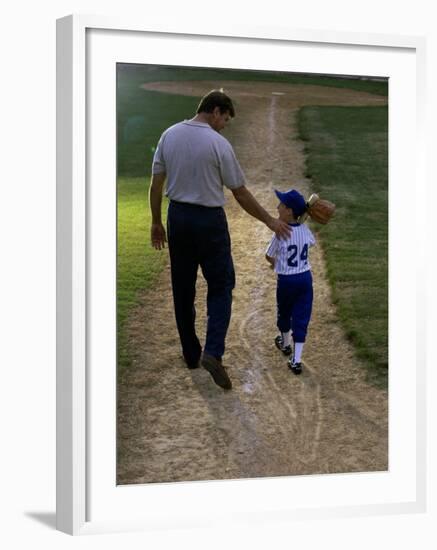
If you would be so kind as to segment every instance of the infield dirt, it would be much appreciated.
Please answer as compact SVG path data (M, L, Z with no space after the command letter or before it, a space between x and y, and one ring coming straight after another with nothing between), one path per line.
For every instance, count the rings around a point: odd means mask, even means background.
M157 285L141 295L139 305L132 310L128 320L129 351L134 363L120 375L117 391L117 427L117 484L248 478L347 472L383 471L388 469L388 393L366 383L364 368L358 361L338 322L327 282L322 248L318 245L311 250L310 258L314 280L314 307L303 357L304 369L300 376L293 375L273 341L276 334L275 276L264 260L264 251L272 235L268 229L241 210L231 195L227 193L226 213L228 218L237 281L224 361L233 383L233 391L225 391L215 385L205 369L188 370L183 362L173 312L169 268L165 269ZM304 105L384 105L387 98L353 90L318 86L241 82L203 82L149 82L144 89L177 94L201 96L212 88L221 87L235 100L237 116L224 134L232 143L247 178L248 187L262 205L274 215L278 203L272 189L285 190L293 186L307 197L311 192L311 181L305 178L303 144L298 140L295 118L298 109ZM196 304L198 335L204 341L206 285L199 269Z

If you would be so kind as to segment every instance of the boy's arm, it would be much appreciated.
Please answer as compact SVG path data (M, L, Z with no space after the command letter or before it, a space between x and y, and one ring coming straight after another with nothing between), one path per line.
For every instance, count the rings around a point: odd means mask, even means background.
M316 241L315 237L309 228L307 228L309 237L309 243L308 241L309 247L312 247L316 245Z
M269 262L270 266L271 269L273 270L275 266L275 258L272 257L266 254L265 257L268 262Z
M265 257L268 262L269 262L271 270L272 269L274 269L275 263L275 257L277 253L278 247L278 242L279 244L278 238L274 235L271 240L265 252Z

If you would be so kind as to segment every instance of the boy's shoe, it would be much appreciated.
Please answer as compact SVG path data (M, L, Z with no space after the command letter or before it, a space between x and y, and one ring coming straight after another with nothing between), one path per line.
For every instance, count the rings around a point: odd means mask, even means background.
M290 358L288 362L288 365L292 372L296 375L297 375L301 374L302 370L302 362L294 363L292 359Z
M292 350L291 346L283 346L283 340L281 335L278 335L275 339L275 344L276 346L283 354L287 356L291 355L292 351Z

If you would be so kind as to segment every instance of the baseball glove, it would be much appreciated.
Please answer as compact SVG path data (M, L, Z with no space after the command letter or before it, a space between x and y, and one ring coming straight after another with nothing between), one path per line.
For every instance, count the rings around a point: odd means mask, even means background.
M335 204L329 201L324 199L320 199L318 195L314 194L310 196L307 202L307 209L306 214L314 221L321 224L327 224L332 217L334 213L335 209Z

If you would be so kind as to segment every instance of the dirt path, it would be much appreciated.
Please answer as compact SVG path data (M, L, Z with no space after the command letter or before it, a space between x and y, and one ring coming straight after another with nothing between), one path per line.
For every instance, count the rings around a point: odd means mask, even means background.
M275 333L275 278L264 259L265 248L270 238L270 231L242 211L229 193L226 208L232 241L237 281L224 361L233 382L233 391L226 392L217 387L204 369L188 370L183 363L173 314L169 270L165 270L156 289L141 296L141 303L131 314L128 327L133 366L120 380L118 391L118 484L125 484L190 480L209 480L304 474L387 470L388 465L388 393L365 384L364 374L338 324L325 274L322 247L312 248L311 263L313 267L315 297L313 314L303 358L305 367L301 377L294 376L273 344ZM275 212L277 202L272 187L284 190L292 186L309 196L311 182L305 179L303 148L297 137L292 115L303 105L375 105L385 103L384 98L354 91L324 87L230 82L219 84L236 102L237 117L225 135L233 144L254 196L271 212ZM150 83L144 88L198 96L217 86L216 82ZM205 283L198 274L197 325L202 342L205 323Z

